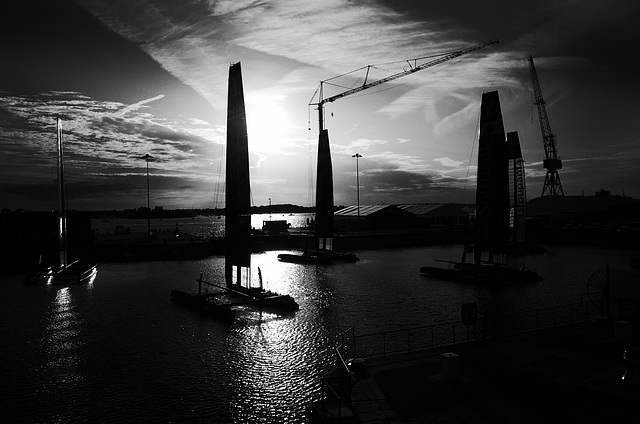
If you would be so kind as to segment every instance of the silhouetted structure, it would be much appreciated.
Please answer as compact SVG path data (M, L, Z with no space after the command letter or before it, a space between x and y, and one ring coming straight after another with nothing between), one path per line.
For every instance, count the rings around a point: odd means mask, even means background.
M542 192L542 196L549 196L564 195L558 172L562 167L562 163L557 154L556 137L552 132L546 110L545 102L543 98L541 89L532 56L529 56L530 70L535 97L535 103L537 107L541 129L545 153L545 157L543 165L547 172Z

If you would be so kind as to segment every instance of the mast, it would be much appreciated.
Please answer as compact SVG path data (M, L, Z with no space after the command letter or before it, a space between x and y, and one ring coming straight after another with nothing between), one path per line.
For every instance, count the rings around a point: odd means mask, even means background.
M59 116L56 120L57 138L57 174L58 196L58 227L59 249L59 267L66 267L68 263L67 242L66 204L66 200L64 174L63 153L62 123Z
M230 65L229 74L227 123L226 176L225 203L225 238L226 242L225 279L227 287L238 285L246 287L250 286L250 271L251 259L250 238L251 220L248 139L241 67L240 62Z

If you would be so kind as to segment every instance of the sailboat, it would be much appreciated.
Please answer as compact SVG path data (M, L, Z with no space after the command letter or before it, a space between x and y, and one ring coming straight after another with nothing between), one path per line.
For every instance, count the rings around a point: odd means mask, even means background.
M241 68L240 62L230 65L229 75L227 121L226 173L225 206L225 284L207 283L222 289L228 294L240 299L239 303L277 309L283 311L295 311L300 307L290 295L280 294L264 289L261 271L258 267L258 286L253 286L251 268L251 224L248 138ZM212 296L205 296L200 293L192 295L174 289L171 296L176 300L189 300L191 306L206 304L209 309L215 300Z
M475 236L473 246L465 246L461 261L439 261L449 263L449 268L424 266L419 270L422 275L451 280L493 284L498 284L509 280L534 281L542 279L535 270L524 268L511 268L506 265L506 255L509 236L509 216L510 212L508 162L509 156L508 144L505 135L498 92L493 90L482 94L478 159L478 172L476 194ZM467 262L467 254L472 254L473 262Z
M94 278L97 272L97 264L94 262L87 262L78 260L70 261L67 248L68 244L66 210L66 202L64 172L63 135L61 118L56 118L57 142L57 160L58 212L58 262L56 266L47 267L37 272L27 275L24 280L24 284L37 284L43 282L50 284L65 284L84 283Z
M314 242L317 247L313 250L306 250L301 254L279 254L278 259L285 262L315 264L320 265L332 264L336 262L355 262L360 259L354 254L334 251L333 241L334 231L334 208L332 163L329 142L328 130L321 129L319 135L317 167L315 224Z

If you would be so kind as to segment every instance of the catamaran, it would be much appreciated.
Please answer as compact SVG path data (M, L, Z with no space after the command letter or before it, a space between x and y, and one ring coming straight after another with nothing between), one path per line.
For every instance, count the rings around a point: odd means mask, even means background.
M534 281L543 279L536 271L522 267L513 268L506 265L507 251L509 235L509 216L510 212L508 163L509 155L508 148L513 139L508 143L505 135L498 91L482 93L478 158L478 172L476 194L476 209L474 245L465 247L461 262L436 260L450 264L449 268L429 266L420 267L420 274L450 280L492 284L499 284L509 280ZM467 262L467 253L472 253L473 262Z
M355 262L360 260L355 254L335 251L333 246L334 236L334 204L333 181L332 163L329 142L328 130L321 129L319 135L317 165L316 198L315 229L314 237L315 249L306 250L301 254L279 254L278 259L284 262L303 263L321 265L331 264L337 262Z
M298 310L299 306L290 295L277 293L267 290L263 286L261 271L258 267L258 285L254 284L251 271L251 209L248 139L241 67L240 62L230 65L229 74L227 119L227 128L225 210L225 284L207 283L220 289L238 301L233 304L257 305L288 312ZM210 296L205 296L200 293L192 295L173 289L172 296L176 301L190 299L190 305L206 305L209 309L216 298Z
M81 260L70 261L68 253L67 244L68 239L67 234L66 203L64 172L64 162L62 122L60 118L56 118L57 145L57 176L58 198L58 256L56 265L44 268L25 277L24 283L28 285L41 283L54 284L70 284L86 282L94 278L97 272L97 264L94 262L79 261Z

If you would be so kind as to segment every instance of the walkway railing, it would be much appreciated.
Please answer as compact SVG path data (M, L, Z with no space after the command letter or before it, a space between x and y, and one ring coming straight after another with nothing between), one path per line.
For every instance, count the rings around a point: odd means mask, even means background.
M442 323L418 327L357 335L352 327L341 334L338 344L343 356L347 358L360 357L383 356L400 353L409 353L434 349L440 347L454 345L467 342L496 338L590 320L600 315L596 307L589 302L576 303L494 316L479 316L475 323L471 325L465 325L461 321Z
M350 403L350 381L349 358L379 357L394 354L409 354L473 341L494 340L507 336L526 333L591 320L603 315L592 302L585 302L556 306L495 316L479 316L473 325L465 325L461 321L442 323L405 329L365 334L356 334L353 327L340 334L336 351L336 368L332 374L322 379L322 391L323 399L321 407L326 416L332 416L339 421L344 407Z

